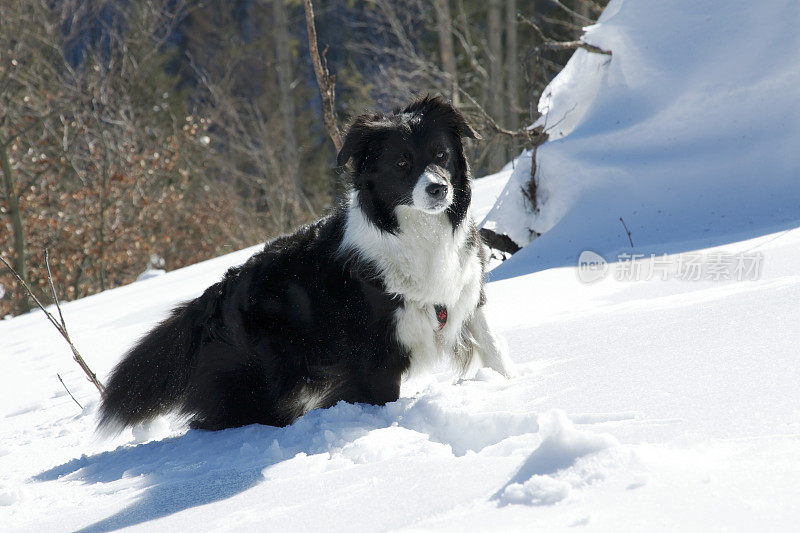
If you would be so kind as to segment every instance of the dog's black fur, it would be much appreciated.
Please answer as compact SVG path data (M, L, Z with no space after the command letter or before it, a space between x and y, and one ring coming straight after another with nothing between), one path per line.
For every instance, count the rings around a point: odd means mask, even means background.
M311 407L326 407L340 401L382 404L398 399L401 377L409 367L412 353L396 339L394 314L403 303L402 295L387 293L376 265L354 253L341 253L348 208L343 204L329 216L299 229L296 233L273 240L241 266L230 269L223 278L197 298L182 305L134 346L112 372L101 406L100 426L116 429L142 422L165 412L177 411L189 417L194 428L218 429L256 423L279 426L287 425ZM454 195L446 213L454 230L464 223L471 196L467 165L460 138L476 136L460 113L442 99L425 97L391 114L362 115L351 125L338 159L339 166L353 159L353 186L366 218L383 232L396 232L398 228L394 207L411 202L409 193L414 181L431 161L450 173ZM396 165L409 141L415 148L406 167ZM471 227L472 245L478 248L479 239ZM445 150L448 160L434 160Z

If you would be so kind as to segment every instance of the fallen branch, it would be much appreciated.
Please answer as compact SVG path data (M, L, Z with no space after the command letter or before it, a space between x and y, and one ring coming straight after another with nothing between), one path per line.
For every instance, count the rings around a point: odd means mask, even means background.
M321 58L318 47L313 8L311 0L304 0L305 14L309 45L309 51L322 101L323 118L325 126L335 146L337 153L341 150L343 143L341 133L337 125L334 112L335 94L335 75L331 75L328 70L324 50Z
M535 30L542 42L535 50L537 54L543 49L558 50L574 50L581 48L593 53L597 53L611 56L612 52L590 44L581 40L567 41L554 41L548 38L540 27L531 20L519 14L517 16L518 21L526 24Z
M49 260L47 252L45 252L45 258L50 286L53 293L54 301L60 317L60 322L48 311L45 308L33 292L27 283L8 262L8 261L0 255L0 260L11 272L40 309L44 312L46 317L68 343L72 351L74 359L85 373L87 377L95 386L102 396L105 392L105 387L98 379L95 374L88 366L74 345L69 336L53 283L49 265Z
M553 50L574 50L581 48L593 53L595 53L612 56L612 52L587 43L583 41L578 40L574 41L567 41L563 42L549 41L542 43L538 48L547 48Z

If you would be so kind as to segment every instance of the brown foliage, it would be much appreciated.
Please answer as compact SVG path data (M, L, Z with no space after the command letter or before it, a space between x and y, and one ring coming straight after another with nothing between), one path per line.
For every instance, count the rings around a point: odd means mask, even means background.
M69 300L134 281L147 266L152 254L163 257L167 268L174 269L230 251L230 221L235 220L235 197L221 187L199 186L193 183L186 169L178 166L183 145L196 142L191 128L177 136L166 140L160 152L131 151L115 165L107 170L109 178L103 186L90 179L74 183L62 178L68 169L67 158L53 159L45 155L48 145L41 143L42 152L20 154L20 145L14 145L12 155L17 166L32 177L19 195L21 211L24 215L30 285L41 293L47 291L47 276L44 259L45 250L49 250L55 285L64 298ZM0 279L8 294L0 302L0 315L13 312L13 295L21 295L21 290L9 272L2 272ZM89 177L101 171L98 163L90 159L83 170ZM5 224L0 227L0 242L8 243L9 231ZM0 203L0 216L7 211L7 201Z
M0 142L9 161L0 190L0 254L12 261L21 248L25 258L17 268L35 292L45 293L47 279L44 255L48 249L56 288L66 301L134 281L155 254L164 259L164 268L175 269L258 242L310 219L327 201L327 191L313 195L298 189L306 184L286 179L288 163L282 157L278 115L264 112L270 96L264 93L261 104L234 95L235 88L213 80L228 78L201 73L206 99L177 94L180 77L165 67L174 58L159 48L180 7L180 2L127 3L126 30L104 29L109 36L98 49L87 43L79 60L67 57L65 41L83 37L85 29L75 22L92 11L76 0L67 0L56 10L45 0L32 0L28 3L0 4L0 19L13 23L19 32L0 32ZM0 317L30 308L27 298L11 274L0 269ZM63 33L64 17L71 18L71 33ZM245 70L243 65L231 59L224 65ZM12 204L18 204L20 217L12 216Z

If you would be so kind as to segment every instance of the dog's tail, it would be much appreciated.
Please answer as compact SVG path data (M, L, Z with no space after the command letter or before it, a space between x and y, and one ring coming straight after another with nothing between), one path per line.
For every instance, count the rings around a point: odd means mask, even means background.
M102 399L98 429L112 433L120 431L126 427L150 420L161 414L180 407L188 391L190 378L196 354L203 337L207 321L213 313L219 290L218 284L211 287L201 296L174 309L169 317L152 330L130 350L112 372Z

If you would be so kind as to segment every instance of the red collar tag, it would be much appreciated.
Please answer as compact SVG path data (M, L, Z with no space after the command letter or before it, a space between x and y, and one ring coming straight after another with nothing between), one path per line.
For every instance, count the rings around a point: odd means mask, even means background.
M434 308L437 320L439 325L437 330L442 330L446 324L447 320L447 308L443 305L435 304Z

